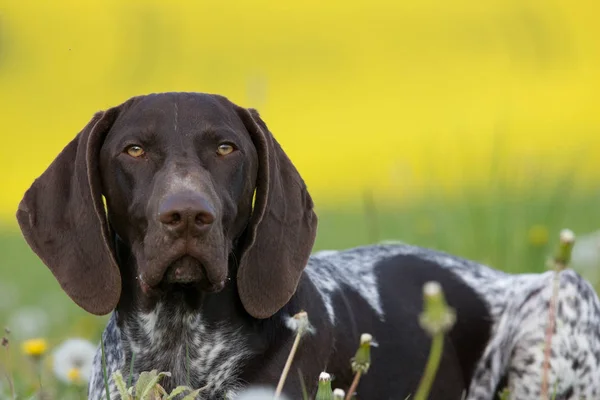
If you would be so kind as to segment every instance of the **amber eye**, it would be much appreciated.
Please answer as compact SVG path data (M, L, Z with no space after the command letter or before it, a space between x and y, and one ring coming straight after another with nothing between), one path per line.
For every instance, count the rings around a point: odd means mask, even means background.
M234 149L233 145L227 143L223 143L219 145L217 151L218 154L224 156L229 154L233 152L235 150Z
M137 145L131 145L126 148L126 153L132 157L137 158L142 157L145 153L145 152L142 147L141 147Z

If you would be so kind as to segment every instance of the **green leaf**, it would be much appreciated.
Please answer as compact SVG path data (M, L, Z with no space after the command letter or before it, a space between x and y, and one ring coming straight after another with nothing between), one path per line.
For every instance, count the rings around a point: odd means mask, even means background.
M185 391L190 391L191 393L192 389L190 387L186 386L178 386L167 396L166 400L170 400L175 398L178 395L184 392Z
M201 390L202 389L198 389L185 396L182 400L195 400L196 398L199 394Z
M114 381L116 385L122 400L125 400L130 399L130 395L128 394L127 387L124 381L122 374L120 370L118 370L112 374L112 378Z
M145 371L141 372L136 383L135 388L135 399L138 400L142 399L141 395L157 373L157 370L153 370L151 371Z
M152 370L149 376L147 381L144 386L142 386L143 389L140 397L139 395L139 400L146 400L150 399L150 394L158 394L155 387L161 379L165 376L171 377L171 372L163 372L157 373L157 370ZM138 394L136 391L136 395ZM139 384L139 379L138 382Z

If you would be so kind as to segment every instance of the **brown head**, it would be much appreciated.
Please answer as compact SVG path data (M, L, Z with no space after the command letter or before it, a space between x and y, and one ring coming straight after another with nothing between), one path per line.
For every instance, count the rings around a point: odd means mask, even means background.
M162 93L133 98L118 106L98 113L64 149L25 194L17 213L18 222L29 245L50 269L66 293L82 308L96 315L108 314L118 304L126 274L134 278L144 294L174 284L196 285L206 291L221 291L229 278L237 279L238 292L246 311L256 318L266 318L278 311L293 295L314 243L317 223L312 200L301 177L255 110L239 107L222 96L194 93ZM115 237L127 245L135 259L133 271L124 271L116 264ZM228 277L228 263L232 253L237 254L236 277Z

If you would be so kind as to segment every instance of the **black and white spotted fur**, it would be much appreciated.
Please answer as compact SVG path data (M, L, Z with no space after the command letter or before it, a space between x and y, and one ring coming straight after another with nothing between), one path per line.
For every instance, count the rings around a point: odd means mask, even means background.
M340 251L323 251L313 254L304 273L320 294L311 301L321 304L322 315L311 315L311 319L325 318L333 330L349 330L346 320L337 316L344 312L335 296L348 290L358 293L370 308L369 312L384 322L395 317L386 314L382 302L387 297L404 295L382 290L376 270L381 261L394 256L413 257L442 266L456 274L484 298L492 317L492 335L474 373L467 400L493 399L501 384L507 384L514 400L540 399L545 335L548 318L548 305L552 290L552 273L511 275L480 264L439 252L403 244L381 244ZM133 350L137 371L155 368L181 368L188 364L192 383L202 382L203 388L200 399L234 398L236 392L245 386L241 371L246 361L254 356L247 327L229 326L226 319L216 325L204 320L202 315L187 314L160 304L152 313L136 313L118 325L119 316L114 312L103 335L109 375L120 368L126 377ZM560 273L560 287L550 363L550 387L557 392L556 399L600 399L600 301L588 282L570 269ZM89 390L89 399L101 399L104 392L100 353L98 349ZM118 395L114 384L110 382L111 399ZM180 377L189 374L175 371ZM186 359L185 363L171 361ZM287 329L282 325L277 329Z

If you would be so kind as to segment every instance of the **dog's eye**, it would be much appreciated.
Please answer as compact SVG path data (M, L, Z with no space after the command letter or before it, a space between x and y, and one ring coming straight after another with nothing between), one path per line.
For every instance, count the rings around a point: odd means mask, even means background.
M233 145L228 143L223 143L219 145L217 149L217 153L222 156L228 155L228 154L232 153L235 149Z
M141 147L137 145L129 145L125 150L129 156L136 158L142 157L145 153L145 152L142 147Z

